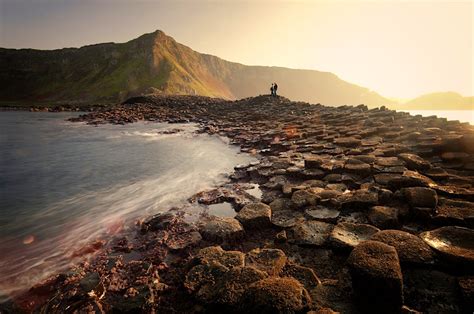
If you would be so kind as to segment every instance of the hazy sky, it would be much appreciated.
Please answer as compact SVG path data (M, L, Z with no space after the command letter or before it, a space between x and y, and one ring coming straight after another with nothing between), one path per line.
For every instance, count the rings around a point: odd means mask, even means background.
M473 60L473 1L361 1L357 0L333 1L208 1L72 0L0 0L0 47L49 49L67 47L76 47L88 44L104 42L125 42L145 33L160 29L180 42L198 51L216 55L227 60L253 65L270 65L320 70L333 72L343 79L369 88L389 97L408 98L435 91L455 91L465 95L474 95L473 86L474 65Z

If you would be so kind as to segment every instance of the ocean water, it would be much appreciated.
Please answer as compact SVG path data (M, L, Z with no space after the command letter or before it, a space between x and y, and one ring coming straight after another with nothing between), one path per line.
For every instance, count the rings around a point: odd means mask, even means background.
M404 112L408 112L412 115L421 115L425 117L432 116L436 116L440 118L446 118L449 120L457 120L461 122L467 122L474 126L474 110L400 110Z
M115 234L133 230L134 221L181 204L195 192L218 185L226 181L225 174L231 172L235 165L247 163L255 159L247 155L238 153L238 148L230 146L221 138L195 134L196 125L184 124L138 123L123 126L105 125L95 127L79 123L70 123L65 120L76 113L59 113L0 112L0 302L52 274L65 269L73 263L83 258L84 248L98 239L106 239ZM183 130L175 134L163 134L162 131L177 128Z

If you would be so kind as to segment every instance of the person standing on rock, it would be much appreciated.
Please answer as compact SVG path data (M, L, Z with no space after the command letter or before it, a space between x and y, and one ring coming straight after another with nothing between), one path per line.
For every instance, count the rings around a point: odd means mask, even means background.
M277 96L277 91L278 87L277 83L273 83L273 95L276 96Z
M274 86L273 82L270 89L271 93L271 96L274 96Z

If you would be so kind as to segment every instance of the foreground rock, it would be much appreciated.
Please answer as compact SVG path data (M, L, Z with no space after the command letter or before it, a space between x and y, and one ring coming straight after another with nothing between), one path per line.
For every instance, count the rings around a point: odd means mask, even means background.
M210 263L196 266L190 270L186 277L185 283L185 287L194 294L196 298L205 303L211 304L222 305L238 308L240 304L243 294L249 285L268 276L263 272L251 267L245 267L239 266L230 269L218 263Z
M436 212L433 218L437 223L444 225L455 225L473 228L474 226L474 203L460 200L455 200L443 198L440 198L439 203L436 209Z
M252 284L246 289L243 304L243 311L257 313L297 313L309 308L311 301L310 297L303 285L293 278L282 278L274 277L260 280Z
M370 237L370 240L381 242L394 247L397 251L400 262L414 264L433 264L435 261L435 255L431 248L420 238L416 236L406 232L398 230L383 230Z
M287 259L286 255L282 250L276 249L254 249L246 254L245 263L247 266L251 266L259 269L267 273L272 276L276 276L279 275L286 263Z
M242 252L236 251L227 251L223 250L220 246L211 246L213 247L208 247L200 250L196 257L197 261L201 264L205 264L218 263L224 266L229 268L233 267L244 266L245 256Z
M449 260L458 264L470 267L474 266L474 231L468 228L453 226L449 226L422 233L420 236L427 244L440 253Z
M372 313L399 313L403 303L403 281L398 256L395 248L384 243L373 241L365 241L357 246L351 253L347 261L352 279L352 283L356 299L362 311Z
M426 170L430 168L431 168L431 164L422 158L417 155L413 154L406 153L402 153L397 156L406 163L407 167L411 170Z
M399 210L396 208L385 206L374 206L369 210L368 217L369 221L375 226L382 229L393 228L397 228L399 225L398 214L399 216Z
M342 222L336 225L332 231L330 235L329 240L332 246L336 248L343 249L351 249L355 247L364 241L369 239L373 235L380 231L379 229L373 226L366 224L361 224Z
M144 96L73 119L95 125L105 123L123 124L142 120L174 123L191 122L197 125L197 132L226 137L243 152L255 155L259 160L246 165L236 166L228 178L231 182L216 188L198 193L189 199L194 209L206 209L207 205L227 202L237 211L237 219L209 216L209 210L194 215L192 209L180 211L178 215L162 214L145 221L136 237L111 248L113 254L99 254L54 285L42 290L40 297L25 297L15 304L26 304L22 311L16 308L5 312L88 312L139 311L167 313L222 312L283 312L358 313L416 312L441 313L472 312L472 229L474 225L473 155L474 129L469 125L434 117L415 116L382 108L367 109L364 105L332 107L293 102L281 97L262 96L233 101L227 101L194 96ZM403 286L405 307L401 308L401 276L399 262L403 265ZM461 231L456 227L419 233L443 226L462 226ZM312 305L305 291L311 293ZM361 308L356 311L354 299Z
M432 189L424 187L413 187L409 188L405 188L401 190L411 207L435 208L438 203L438 199L436 191Z
M333 225L319 221L315 221L311 220L298 223L292 228L288 231L289 235L289 242L294 243L300 245L304 245L321 246L325 244L333 228Z
M212 216L207 219L200 224L199 231L204 239L212 242L221 243L230 243L237 242L243 238L244 234L244 230L242 226L239 221L233 218L224 218Z
M245 206L240 210L236 217L237 220L240 221L244 228L249 229L260 229L268 227L271 225L271 209L268 205L261 203L253 203Z
M208 247L200 250L193 262L194 266L187 273L184 285L197 299L204 303L223 309L227 309L233 312L241 311L270 313L279 312L295 313L309 308L311 301L309 294L302 284L296 279L292 277L278 277L286 265L287 258L283 251L276 249L255 249L246 254L235 251L226 251L219 247ZM297 267L289 264L286 270L286 274L299 276L308 283L315 284L311 280L319 281L311 270L307 271L304 267Z

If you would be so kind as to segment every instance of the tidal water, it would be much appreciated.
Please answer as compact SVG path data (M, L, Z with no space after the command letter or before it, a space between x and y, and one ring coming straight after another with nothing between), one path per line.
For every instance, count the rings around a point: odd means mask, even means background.
M224 183L235 165L248 163L254 159L250 156L238 153L238 149L230 146L221 138L195 134L196 125L186 124L138 123L123 126L105 125L95 127L79 123L70 123L65 119L78 114L64 113L0 112L0 302L80 260L85 247L99 239L106 239L114 234L131 230L136 220L184 203L188 197L202 190ZM177 128L183 130L174 134L162 134L167 130Z

